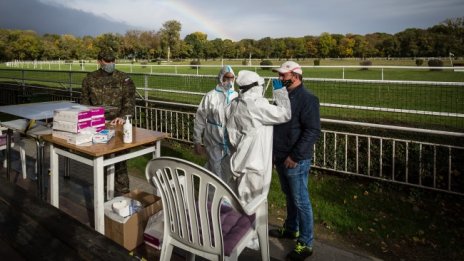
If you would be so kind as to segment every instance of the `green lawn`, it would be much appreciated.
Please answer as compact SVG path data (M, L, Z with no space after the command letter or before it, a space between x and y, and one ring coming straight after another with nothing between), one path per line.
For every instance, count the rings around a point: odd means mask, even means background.
M428 84L373 82L327 81L314 79L305 81L305 85L318 96L322 104L331 104L407 110L464 114L464 86L458 86L451 84L432 85ZM464 127L464 117L438 115L433 116L422 113L417 114L348 108L342 108L323 106L320 113L323 118L333 118L343 120L353 120L365 122L445 130L462 131ZM150 88L177 91L193 92L202 94L208 92L216 83L215 76L219 67L218 62L208 61L205 67L200 68L198 73L202 75L211 75L198 77L180 77L175 75L157 74L146 74L152 71L159 73L169 73L196 74L197 70L187 66L180 66L176 67L163 65L150 68L133 67L132 78L138 88L146 86ZM81 83L87 72L79 71L69 72L65 71L19 70L0 70L0 80L8 81L12 78L21 79L24 75L28 84L45 85L67 90L71 87L75 91L80 91ZM438 71L420 70L411 65L412 70L392 69L384 69L383 77L387 80L428 81L437 82L464 82L464 72L456 72L449 70ZM170 92L150 91L147 94L150 99L184 103L198 105L203 95L174 93ZM380 80L382 73L381 69L375 68L364 70L357 68L346 68L344 74L346 79L361 79ZM305 69L305 76L312 78L341 78L343 68L312 67ZM257 72L264 76L277 76L269 70L263 70L258 67ZM249 69L255 68L236 65L234 70ZM272 88L267 88L266 97L272 97ZM117 66L126 71L132 70L127 66ZM75 69L79 70L79 64L74 64ZM330 60L331 66L336 62ZM138 92L145 97L146 93ZM240 64L240 60L232 62ZM410 61L402 60L403 64Z

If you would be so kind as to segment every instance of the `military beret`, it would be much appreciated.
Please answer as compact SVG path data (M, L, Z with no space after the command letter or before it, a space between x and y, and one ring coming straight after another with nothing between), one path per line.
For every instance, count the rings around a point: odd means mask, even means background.
M103 60L107 62L114 62L115 60L115 55L113 51L111 50L102 50L98 55L98 60Z

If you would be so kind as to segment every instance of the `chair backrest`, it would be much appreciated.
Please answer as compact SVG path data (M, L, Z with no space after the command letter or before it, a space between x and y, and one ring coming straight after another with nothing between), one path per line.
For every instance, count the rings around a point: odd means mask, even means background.
M147 180L157 188L162 199L163 205L165 231L164 233L166 241L166 235L191 248L210 254L215 255L224 256L224 249L223 232L221 228L221 217L224 224L224 215L220 216L225 210L233 208L238 213L245 215L238 199L230 188L221 180L215 175L206 169L190 162L180 159L169 157L160 157L150 161L147 166L146 171Z

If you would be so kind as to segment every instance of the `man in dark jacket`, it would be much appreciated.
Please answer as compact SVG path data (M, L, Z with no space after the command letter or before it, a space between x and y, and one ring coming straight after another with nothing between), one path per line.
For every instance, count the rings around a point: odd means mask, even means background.
M135 106L135 86L131 78L125 73L115 69L115 54L110 50L103 50L98 55L98 62L100 66L98 70L88 73L82 83L82 91L80 103L85 105L100 106L105 106L105 117L110 120L112 125L117 124L124 124L124 115L130 115L134 116ZM124 194L129 192L129 179L127 169L127 163L124 161L115 164L115 194L118 195Z
M269 231L270 236L281 238L286 238L297 239L296 246L287 256L287 260L303 260L312 254L313 234L313 215L308 186L310 167L314 144L316 143L320 135L320 121L319 102L318 98L306 89L302 82L302 69L298 64L292 61L289 61L282 64L280 68L273 70L279 73L279 79L283 85L288 89L292 115L290 122L274 126L273 149L273 157L275 166L279 176L282 190L286 196L287 216L283 227L279 229L274 229Z

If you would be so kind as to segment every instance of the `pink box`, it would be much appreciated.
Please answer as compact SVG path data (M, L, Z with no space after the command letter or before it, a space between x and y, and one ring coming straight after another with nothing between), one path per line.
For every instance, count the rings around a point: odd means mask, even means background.
M58 109L54 111L54 118L53 116L54 121L58 121L75 122L80 122L88 120L91 118L91 114L89 110L83 109L67 108L69 109Z
M89 107L90 113L92 118L96 118L103 117L104 119L104 115L105 111L104 107Z
M53 124L53 130L65 131L75 133L79 133L84 129L90 127L91 121L89 120L86 121L78 122L57 121L54 121Z
M92 128L94 126L105 125L105 119L104 117L100 117L98 118L92 118L91 123Z
M96 132L100 132L100 131L105 129L106 127L106 125L105 124L101 124L99 125L93 125L92 128L94 128Z

